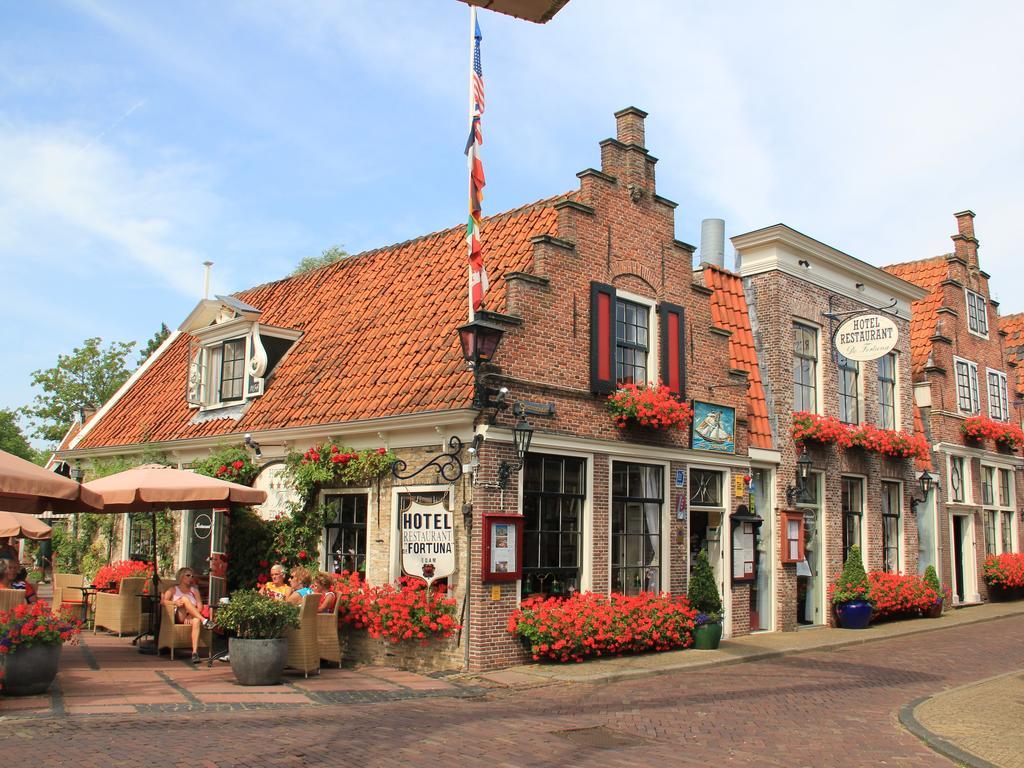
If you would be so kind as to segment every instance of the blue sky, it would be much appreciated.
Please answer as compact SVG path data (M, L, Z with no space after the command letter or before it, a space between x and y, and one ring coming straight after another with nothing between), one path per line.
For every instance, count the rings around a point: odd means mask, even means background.
M31 401L30 371L48 366L87 337L145 341L164 321L174 328L201 296L203 259L213 260L213 292L232 292L285 275L299 259L337 243L354 253L463 222L469 10L455 0L306 0L153 3L56 1L0 4L0 265L5 286L0 322L8 330L0 408ZM575 172L599 164L598 141L614 133L613 111L630 104L648 110L647 146L658 158L658 192L677 202L677 237L696 244L702 217L724 217L729 236L781 221L874 264L921 258L950 250L954 210L975 209L983 263L1005 314L1024 310L1016 247L1024 235L1020 173L1024 165L1024 64L1016 34L1024 25L1024 5L988 1L983 11L952 2L868 2L844 6L811 2L741 3L574 0L543 27L484 11L486 215L576 187Z

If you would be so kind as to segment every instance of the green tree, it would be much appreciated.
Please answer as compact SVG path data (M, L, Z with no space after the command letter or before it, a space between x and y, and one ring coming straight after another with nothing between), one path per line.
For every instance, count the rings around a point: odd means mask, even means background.
M17 420L17 413L11 409L0 409L0 449L7 452L33 462L39 463L40 455L29 443L22 432Z
M137 365L142 365L149 357L164 341L170 335L170 330L165 323L161 323L160 329L156 333L147 343L145 347L140 352Z
M33 371L31 384L42 389L42 394L37 394L32 405L22 411L33 420L36 437L52 442L60 441L72 423L77 409L84 406L98 406L106 402L130 375L127 365L127 358L135 346L135 342L112 342L105 348L100 337L88 338L69 355L58 355L57 364L52 368Z
M712 568L709 562L706 550L702 549L698 554L688 586L688 597L691 607L701 613L708 614L712 623L720 620L722 609L722 603L718 588Z
M293 271L290 276L294 276L330 265L342 259L347 258L350 254L339 246L333 246L323 250L320 256L316 256L306 257L302 259Z

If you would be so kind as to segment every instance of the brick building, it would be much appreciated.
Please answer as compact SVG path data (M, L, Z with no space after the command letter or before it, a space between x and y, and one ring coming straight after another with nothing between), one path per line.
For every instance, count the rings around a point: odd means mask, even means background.
M791 544L803 557L774 557L770 589L775 596L776 628L788 631L800 625L819 625L831 622L827 586L840 571L850 546L860 545L867 570L918 571L918 532L910 501L916 486L914 459L897 459L859 449L807 443L807 453L813 464L806 484L797 480L797 462L801 448L792 440L793 413L803 412L836 418L847 426L873 425L887 430L913 431L913 404L910 371L910 303L924 296L924 290L781 224L733 237L742 282L749 304L779 463L774 485L768 484L771 505L779 511L772 518L770 541ZM879 315L892 321L899 341L883 355L860 363L842 356L832 341L839 326L847 318ZM774 554L786 551L777 544L769 549Z
M989 295L989 275L980 268L973 211L955 213L957 227L952 254L885 267L890 273L920 285L928 294L914 303L911 339L914 397L933 453L932 462L941 484L941 498L934 514L918 515L923 531L922 563L935 564L944 583L951 586L956 604L976 602L988 598L982 568L986 554L1020 550L1020 500L1024 491L1018 471L1023 463L1018 455L994 442L972 440L962 431L967 418L982 416L998 423L1019 422L1010 393L1016 386L1014 366L1005 338L1009 332L1001 328L998 307Z
M263 472L256 484L286 499L280 473L282 456L332 438L355 448L388 447L415 469L449 448L454 437L475 448L456 459L469 470L452 483L431 470L407 481L388 478L375 487L324 489L320 501L337 512L318 553L322 569L335 569L350 548L372 583L394 580L401 574L401 511L413 500L443 503L453 519L457 568L449 580L467 627L456 643L416 651L422 663L448 667L463 661L476 670L523 659L521 647L505 630L507 618L525 594L654 590L685 593L693 554L708 547L724 597L727 635L773 625L768 589L754 581L753 522L733 517L749 509L753 457L756 489L777 461L743 291L724 271L692 268L693 247L674 239L674 203L656 192L655 160L644 146L644 112L630 107L616 113L617 137L600 142L601 168L581 171L578 189L487 219L483 228L491 289L478 320L504 330L499 348L476 385L508 389L503 401L518 408L474 407L474 376L462 359L456 329L467 321L464 230L458 227L352 257L315 271L202 302L101 410L71 437L57 458L80 463L158 451L183 467L225 443L259 445ZM711 431L691 444L690 431L616 427L605 400L621 381L654 383L661 380L699 409L695 427ZM496 582L483 570L487 516L502 513L523 524L522 579ZM218 516L210 543L196 540L191 512L181 513L177 563L202 570L209 551L225 521ZM507 485L499 488L503 463L516 463L512 429L524 417L535 430L521 470L506 472ZM128 518L115 529L114 556L132 554L135 538Z

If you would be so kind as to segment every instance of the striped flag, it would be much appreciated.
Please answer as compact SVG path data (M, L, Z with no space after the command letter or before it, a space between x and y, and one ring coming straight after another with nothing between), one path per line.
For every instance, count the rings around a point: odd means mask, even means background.
M466 235L469 264L469 286L471 314L480 308L489 286L485 267L483 263L481 229L481 211L485 181L480 149L483 142L481 124L485 101L480 49L482 35L476 17L476 8L471 8L471 24L473 32L472 55L472 68L470 82L470 130L465 151L468 160L469 178L469 215Z

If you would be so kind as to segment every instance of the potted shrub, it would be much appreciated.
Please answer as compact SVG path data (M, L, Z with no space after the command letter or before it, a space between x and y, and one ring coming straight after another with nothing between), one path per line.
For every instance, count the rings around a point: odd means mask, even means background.
M694 648L705 650L717 649L721 640L722 632L722 604L716 581L705 550L700 550L688 586L688 597L691 608L697 611L694 633Z
M3 694L13 696L45 694L56 676L63 644L69 641L74 642L79 631L78 623L65 618L53 615L50 605L41 600L31 605L20 605L6 611L0 611L0 660L2 664L2 676Z
M855 545L851 547L842 572L833 587L832 598L841 627L849 629L862 629L867 626L871 618L873 603L870 590L870 584L864 568L859 547Z
M925 584L937 594L937 598L933 600L931 604L924 614L928 618L937 618L941 617L943 610L944 594L934 566L930 565L926 568L923 578Z
M253 591L243 590L232 594L230 602L218 609L216 616L216 623L230 633L229 642L230 664L238 682L243 685L271 685L279 683L287 657L287 630L299 626L299 606L270 598Z

